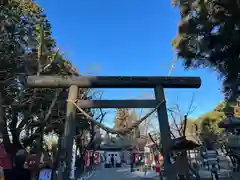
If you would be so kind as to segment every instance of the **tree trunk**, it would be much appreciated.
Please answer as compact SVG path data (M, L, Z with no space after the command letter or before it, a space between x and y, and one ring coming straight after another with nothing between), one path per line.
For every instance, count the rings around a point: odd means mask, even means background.
M5 109L3 109L3 99L2 92L0 92L0 138L2 139L4 146L5 150L9 153L12 154L12 149L10 139L8 134L6 121L5 116Z
M79 138L77 144L77 149L79 149L80 161L79 165L80 164L79 170L80 172L78 173L82 174L84 172L85 160L85 155L83 145L83 141L82 143L81 137L77 137Z
M79 156L77 167L79 172L78 173L80 176L84 171L85 160L84 147L82 138L84 134L84 131L79 129L78 128L76 133L78 136L76 138L76 147L78 152L79 150Z
M57 147L56 157L53 165L54 179L61 179L57 176L60 176L61 166L60 167L61 163L61 156L60 158L62 151L61 153L62 142L62 138L61 140L62 134L61 132L59 135ZM58 170L58 174L56 173Z
M85 158L85 154L84 156L83 153L82 148L80 144L75 145L78 147L76 147L78 152L79 149L79 158L77 155L76 161L78 162L76 166L77 166L78 174L81 175L84 171Z
M16 109L12 109L12 120L9 126L11 134L12 134L12 147L11 147L12 149L11 150L13 155L15 155L18 150L21 149L22 149L22 147L20 143L19 137L20 133L21 129L20 131L17 127L18 119L18 111Z

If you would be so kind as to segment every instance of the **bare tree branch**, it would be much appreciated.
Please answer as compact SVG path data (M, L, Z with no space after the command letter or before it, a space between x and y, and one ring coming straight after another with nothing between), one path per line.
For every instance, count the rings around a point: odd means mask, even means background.
M176 118L174 116L172 111L171 110L170 114L172 118L174 125L176 129L179 134L180 137L181 135L181 131L178 125L177 126Z
M175 140L176 137L170 129L170 133Z
M196 108L193 107L194 100L195 98L194 93L191 98L190 103L188 107L188 109L185 115L183 116L182 112L181 111L180 107L178 103L175 104L174 107L166 109L170 112L171 119L172 117L173 123L175 128L172 127L170 128L178 132L179 136L184 136L186 131L187 123L187 116L193 112ZM177 118L175 117L179 117L179 123L177 123Z
M195 98L195 94L194 92L191 98L191 99L188 110L186 114L187 116L195 111L196 107L194 109L193 105Z
M158 125L157 126L154 124L153 123L153 119L155 122L155 116L153 117L154 114L153 114L149 116L143 123L141 127L142 129L143 127L143 130L145 137L148 136L148 133L152 133L155 132L153 133L159 132ZM144 110L142 108L141 110L141 114L143 114ZM148 109L146 110L150 111L153 109ZM141 118L140 114L139 116L139 120Z
M159 149L159 145L157 144L149 132L148 135L151 141L155 144L158 149Z
M104 112L103 113L102 108L100 108L100 115L101 119L100 119L99 123L102 123L103 120L107 113L108 112ZM97 119L96 118L96 120L97 120Z
M175 131L177 131L179 130L173 127L171 127L169 128Z
M185 136L187 124L187 115L185 115L184 118L183 129L182 136Z

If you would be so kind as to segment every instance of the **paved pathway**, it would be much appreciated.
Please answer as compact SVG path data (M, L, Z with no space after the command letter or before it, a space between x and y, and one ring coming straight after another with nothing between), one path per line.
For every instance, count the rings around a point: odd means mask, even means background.
M103 166L98 168L97 168L96 172L93 174L89 180L145 180L143 179L155 180L159 179L159 177L151 178L143 178L143 177L142 173L138 172L131 173L130 171L130 167L128 166L127 166L120 168L104 168ZM228 173L224 172L227 169L229 169L229 160L225 157L220 157L220 164L221 168L220 179L223 180L240 180L240 175L239 173L235 173L233 174L233 178L227 177L226 177ZM204 180L210 180L209 175L202 175L208 172L209 174L209 171L203 170L205 172L201 172L202 176L201 179Z
M96 171L93 176L92 176L90 180L139 180L141 179L137 174L133 173L130 172L130 168L129 167L115 168L103 168L103 167L96 170Z
M138 173L131 173L129 167L124 167L122 168L99 168L93 175L89 180L147 180L159 180L159 178L158 177L152 178L144 178ZM228 177L221 177L220 180L239 180L240 178L237 178L240 176L239 173L235 173L233 178ZM207 177L203 177L200 179L205 180L211 180L211 178Z
M240 180L240 178L238 177L240 177L239 173L232 173L231 168L231 164L230 159L226 156L220 153L219 154L219 161L220 169L219 174L220 180ZM210 172L209 171L204 169L200 169L199 173L201 178L201 179L206 180L204 179L209 179L210 175Z

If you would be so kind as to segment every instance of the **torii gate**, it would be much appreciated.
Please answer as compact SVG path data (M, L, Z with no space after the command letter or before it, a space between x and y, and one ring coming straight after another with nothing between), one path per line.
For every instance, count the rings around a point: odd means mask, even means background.
M201 79L198 77L191 77L147 76L28 76L26 83L28 87L33 88L69 88L69 93L68 97L66 119L65 124L63 146L66 153L65 160L66 158L66 168L63 174L64 180L69 179L70 175L70 171L72 155L73 138L75 134L75 122L76 106L70 101L74 101L78 99L78 93L79 88L154 88L155 94L155 100L80 100L78 105L82 108L155 108L160 102L164 102L158 107L157 112L161 137L164 156L164 169L169 169L170 164L168 155L169 149L171 143L170 130L167 113L166 104L164 93L164 88L199 88L201 85ZM169 174L167 172L166 176L168 180L172 180Z

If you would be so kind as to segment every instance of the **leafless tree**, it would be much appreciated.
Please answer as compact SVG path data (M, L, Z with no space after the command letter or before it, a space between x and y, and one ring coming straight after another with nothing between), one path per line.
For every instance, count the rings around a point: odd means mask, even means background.
M186 123L190 122L188 118L188 116L192 114L196 109L196 106L194 106L195 94L193 93L188 107L186 113L183 113L181 110L180 105L177 101L172 107L168 108L168 112L171 118L171 121L170 128L172 132L172 135L176 137L177 136L183 136L184 126L184 116L186 116L188 120ZM192 124L186 125L186 128L196 129L197 129L195 122L194 124L190 123ZM190 127L190 126L194 126L195 127ZM187 129L188 132L189 129ZM178 101L178 98L177 99Z

